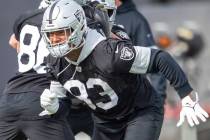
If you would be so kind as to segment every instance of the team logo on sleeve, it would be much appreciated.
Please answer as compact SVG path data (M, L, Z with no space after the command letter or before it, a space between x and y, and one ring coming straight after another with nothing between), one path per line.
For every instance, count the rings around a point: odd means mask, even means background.
M121 50L120 59L125 60L129 60L133 59L134 55L134 53L130 48L126 47L125 47Z

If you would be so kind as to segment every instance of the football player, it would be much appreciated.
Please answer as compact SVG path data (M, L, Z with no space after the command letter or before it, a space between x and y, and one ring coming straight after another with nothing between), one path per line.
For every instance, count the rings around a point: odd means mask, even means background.
M42 117L38 115L42 109L40 105L40 96L44 89L49 88L52 90L57 89L58 85L52 83L50 88L50 81L47 79L46 66L44 63L45 58L49 55L49 51L47 50L44 42L42 37L40 33L41 23L43 15L45 9L38 9L38 10L31 11L21 15L15 22L13 29L14 34L10 38L9 42L12 47L17 49L18 67L18 71L8 82L2 95L0 99L0 140L24 140L28 139L33 140L74 140L73 133L72 135L71 129L67 122L66 115L68 114L60 114ZM47 7L53 0L43 0L40 5L40 8ZM66 95L61 91L60 96L64 97ZM69 102L69 99L68 99L63 102Z
M47 8L43 17L42 28L43 35L50 53L53 57L49 56L48 61L50 68L50 73L52 79L59 82L63 85L63 89L67 91L77 98L85 102L93 112L94 126L93 140L134 140L138 139L145 140L157 140L161 129L163 116L162 109L159 105L160 97L155 91L146 78L140 75L147 73L155 73L160 72L167 78L176 90L181 99L182 105L182 109L180 115L180 120L177 125L180 126L184 121L186 115L188 123L192 126L199 124L198 118L205 122L209 115L202 109L198 102L198 98L197 94L191 87L185 75L179 66L167 52L155 49L136 46L132 46L131 41L107 38L95 29L91 29L87 27L86 18L83 10L81 6L71 0L61 0ZM39 115L53 114L62 109L58 101L56 90L45 89L41 96L41 105L45 110Z
M85 136L90 137L92 136L93 124L92 118L89 110L83 102L78 100L79 99L72 98L71 101L72 101L72 105L70 107L70 112L68 117L67 117L70 124L73 132L76 137L78 139L77 134L79 137L80 133L78 132L83 132L87 134L88 135ZM92 28L98 28L98 29L102 28L102 32L101 30L100 33L105 34L108 36L109 36L109 24L106 23L109 23L105 20L108 20L106 16L107 11L103 12L103 10L109 9L110 12L112 7L114 11L115 10L116 10L114 6L113 7L113 2L111 3L112 5L108 4L111 2L103 2L99 1L101 5L98 6L99 3L95 3L95 1L89 2L91 1L85 2L87 1L74 0L77 2L81 4L85 10L86 11L86 15L89 19L88 26L90 26ZM10 44L17 49L17 52L19 49L19 43L14 37L14 35L12 35L10 40ZM46 7L49 3L50 5L50 1L42 1L39 8ZM109 14L110 18L111 19L113 18L112 14ZM114 20L110 20L110 23L113 23L113 21ZM119 29L115 30L118 31L119 31ZM104 9L104 5L106 6Z
M88 137L92 136L93 124L91 115L89 109L88 110L85 104L84 106L84 103L74 98L71 99L72 103L72 104L70 108L70 112L71 112L68 117L67 117L70 124L73 132L77 139L77 135L79 132L83 132L87 134L86 136ZM84 1L74 0L81 4L86 11L86 16L89 17L89 24L87 24L93 28L101 28L104 30L103 31L99 33L107 32L106 35L109 36L108 31L109 33L109 26L106 21L106 15L103 15L108 11L104 12L99 12L103 9L100 8L104 8L104 10L109 8L109 11L111 11L111 8L116 8L111 5L107 5L110 3L103 3L100 1L102 5L99 6L102 6L106 4L106 7L97 7L97 5L95 5L100 3L94 3L94 1L89 3L84 3ZM12 47L15 47L19 53L19 43L15 38L14 33L11 37L10 42L11 45L12 43ZM39 8L46 7L52 1L42 1ZM112 14L109 14L111 18L112 18ZM114 20L110 20L110 23L114 22L112 21ZM102 18L103 16L104 18L104 19ZM37 23L38 25L38 20ZM94 25L99 25L97 26Z
M110 37L112 37L120 39L129 39L128 35L125 33L124 29L114 24L114 20L116 11L115 1L113 0L103 0L105 1L98 0L94 0L88 1L78 2L78 0L74 0L80 4L85 12L88 27L95 29L105 36ZM82 101L74 97L72 97L72 104L70 108L70 111L68 119L71 126L73 133L77 136L75 137L79 139L80 134L83 133L87 134L90 138L92 135L93 127L93 123L91 115L90 109L88 109L86 104ZM101 29L102 31L99 30ZM84 140L84 135L83 138Z

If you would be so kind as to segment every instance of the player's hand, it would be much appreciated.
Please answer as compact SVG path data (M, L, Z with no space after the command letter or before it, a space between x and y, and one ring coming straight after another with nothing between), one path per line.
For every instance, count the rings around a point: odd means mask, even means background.
M184 122L185 121L185 117L186 117L188 122L191 127L195 126L193 125L198 125L199 123L199 122L198 118L204 122L206 121L206 120L209 116L207 112L199 105L198 100L198 96L196 92L195 94L196 98L195 101L192 100L190 96L187 96L182 99L182 109L180 113L180 119L177 124L177 127L181 126Z
M45 89L40 97L40 103L42 108L44 108L44 112L43 110L39 115L39 116L50 115L54 114L58 111L59 107L59 103L57 95L55 93L51 92L50 91L49 89Z
M17 53L19 53L20 49L20 44L18 40L16 39L15 34L12 34L10 37L9 42L10 46L15 49L16 49Z

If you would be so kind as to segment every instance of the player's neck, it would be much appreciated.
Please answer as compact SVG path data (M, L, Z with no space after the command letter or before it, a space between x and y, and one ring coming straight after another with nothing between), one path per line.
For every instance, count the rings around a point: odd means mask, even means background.
M77 48L79 49L75 49L69 52L65 57L66 57L70 60L74 62L77 62L78 59L82 49L82 47Z

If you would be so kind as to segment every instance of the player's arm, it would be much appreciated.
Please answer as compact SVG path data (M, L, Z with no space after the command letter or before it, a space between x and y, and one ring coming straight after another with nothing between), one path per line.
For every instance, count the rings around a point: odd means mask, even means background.
M15 34L12 34L10 37L9 41L9 45L13 48L16 49L17 53L19 53L20 45L19 41L16 39Z
M162 51L154 49L150 49L150 53L149 62L148 68L146 72L149 73L155 73L159 72L165 76L170 82L170 86L171 84L175 89L179 95L181 99L188 95L193 90L191 87L185 74L181 68L177 63L171 56L170 54L164 51Z
M20 15L15 21L13 27L13 33L10 37L9 41L9 45L13 48L16 49L17 53L19 53L20 49L20 41L19 43L20 32L21 28L20 28L22 24L24 17L23 19L24 15Z
M198 125L199 123L198 118L202 120L202 121L206 121L206 118L208 118L208 114L202 109L198 102L198 98L197 94L191 87L186 76L180 67L172 57L166 52L155 49L146 48L137 46L139 47L134 46L135 51L135 55L133 63L130 70L131 73L155 73L159 72L167 78L170 82L170 83L175 89L182 100L182 109L180 115L180 120L177 125L178 126L182 125L184 121L185 115L187 118L187 120L190 125L191 126ZM196 98L191 98L194 96Z
M40 116L49 115L58 115L67 114L64 112L66 112L71 104L71 100L70 99L67 95L67 91L59 81L57 81L57 69L59 69L59 63L61 60L62 59L57 59L49 55L45 60L44 64L45 63L47 67L47 77L50 82L50 87L49 89L45 89L40 97L40 102L41 106L44 110L39 114Z
M107 44L107 50L111 47L112 47L112 53L108 52L108 50L107 53L100 54L101 57L105 57L110 58L111 63L113 71L117 73L127 73L140 74L153 73L157 73L159 72L169 80L171 84L176 90L181 98L183 98L186 96L193 90L188 82L188 81L184 73L180 67L172 57L166 52L157 49L153 49L148 47L134 46L131 45L133 44L129 41L121 40L119 41L113 41L108 44L114 44L113 46L108 46Z
M117 43L117 47L114 47L115 49L112 54L113 55L115 56L111 59L113 62L114 72L119 73L131 73L135 74L156 73L160 73L167 78L170 82L170 83L175 89L182 100L182 109L180 115L180 120L177 125L178 126L182 125L184 121L185 115L187 118L187 120L190 125L191 126L198 125L199 123L198 118L202 120L202 121L206 121L206 118L208 118L208 114L202 109L198 102L198 97L193 90L190 85L184 73L180 67L170 55L166 52L160 50L148 48L148 47L133 46L127 42L125 42L121 41ZM193 100L192 96L196 97Z
M39 116L50 115L58 116L61 115L65 115L68 109L71 104L70 96L69 98L66 93L67 93L66 89L59 83L61 82L55 81L51 81L50 88L51 89L45 89L40 97L40 102L41 106L44 110L39 115Z
M123 44L122 44L119 51L120 52L119 56L118 63L123 63L119 65L124 65L119 71L125 67L129 72L130 73L140 74L153 73L160 73L169 80L171 85L175 88L181 98L183 98L186 96L193 90L190 85L184 73L180 67L172 57L167 52L156 49L152 49L147 47L133 46L134 47L128 45L128 47Z
M71 103L71 101L69 97L67 97L66 92L66 91L62 85L57 81L51 81L50 88L51 89L45 89L40 97L40 102L41 106L44 110L39 114L40 116L49 115L61 115L66 114L67 111Z
M25 20L29 17L31 16L28 16L28 13L24 13L17 17L13 25L13 34L10 36L9 43L12 48L16 49L17 53L19 53L20 49L20 42L19 44L20 35L21 27Z

